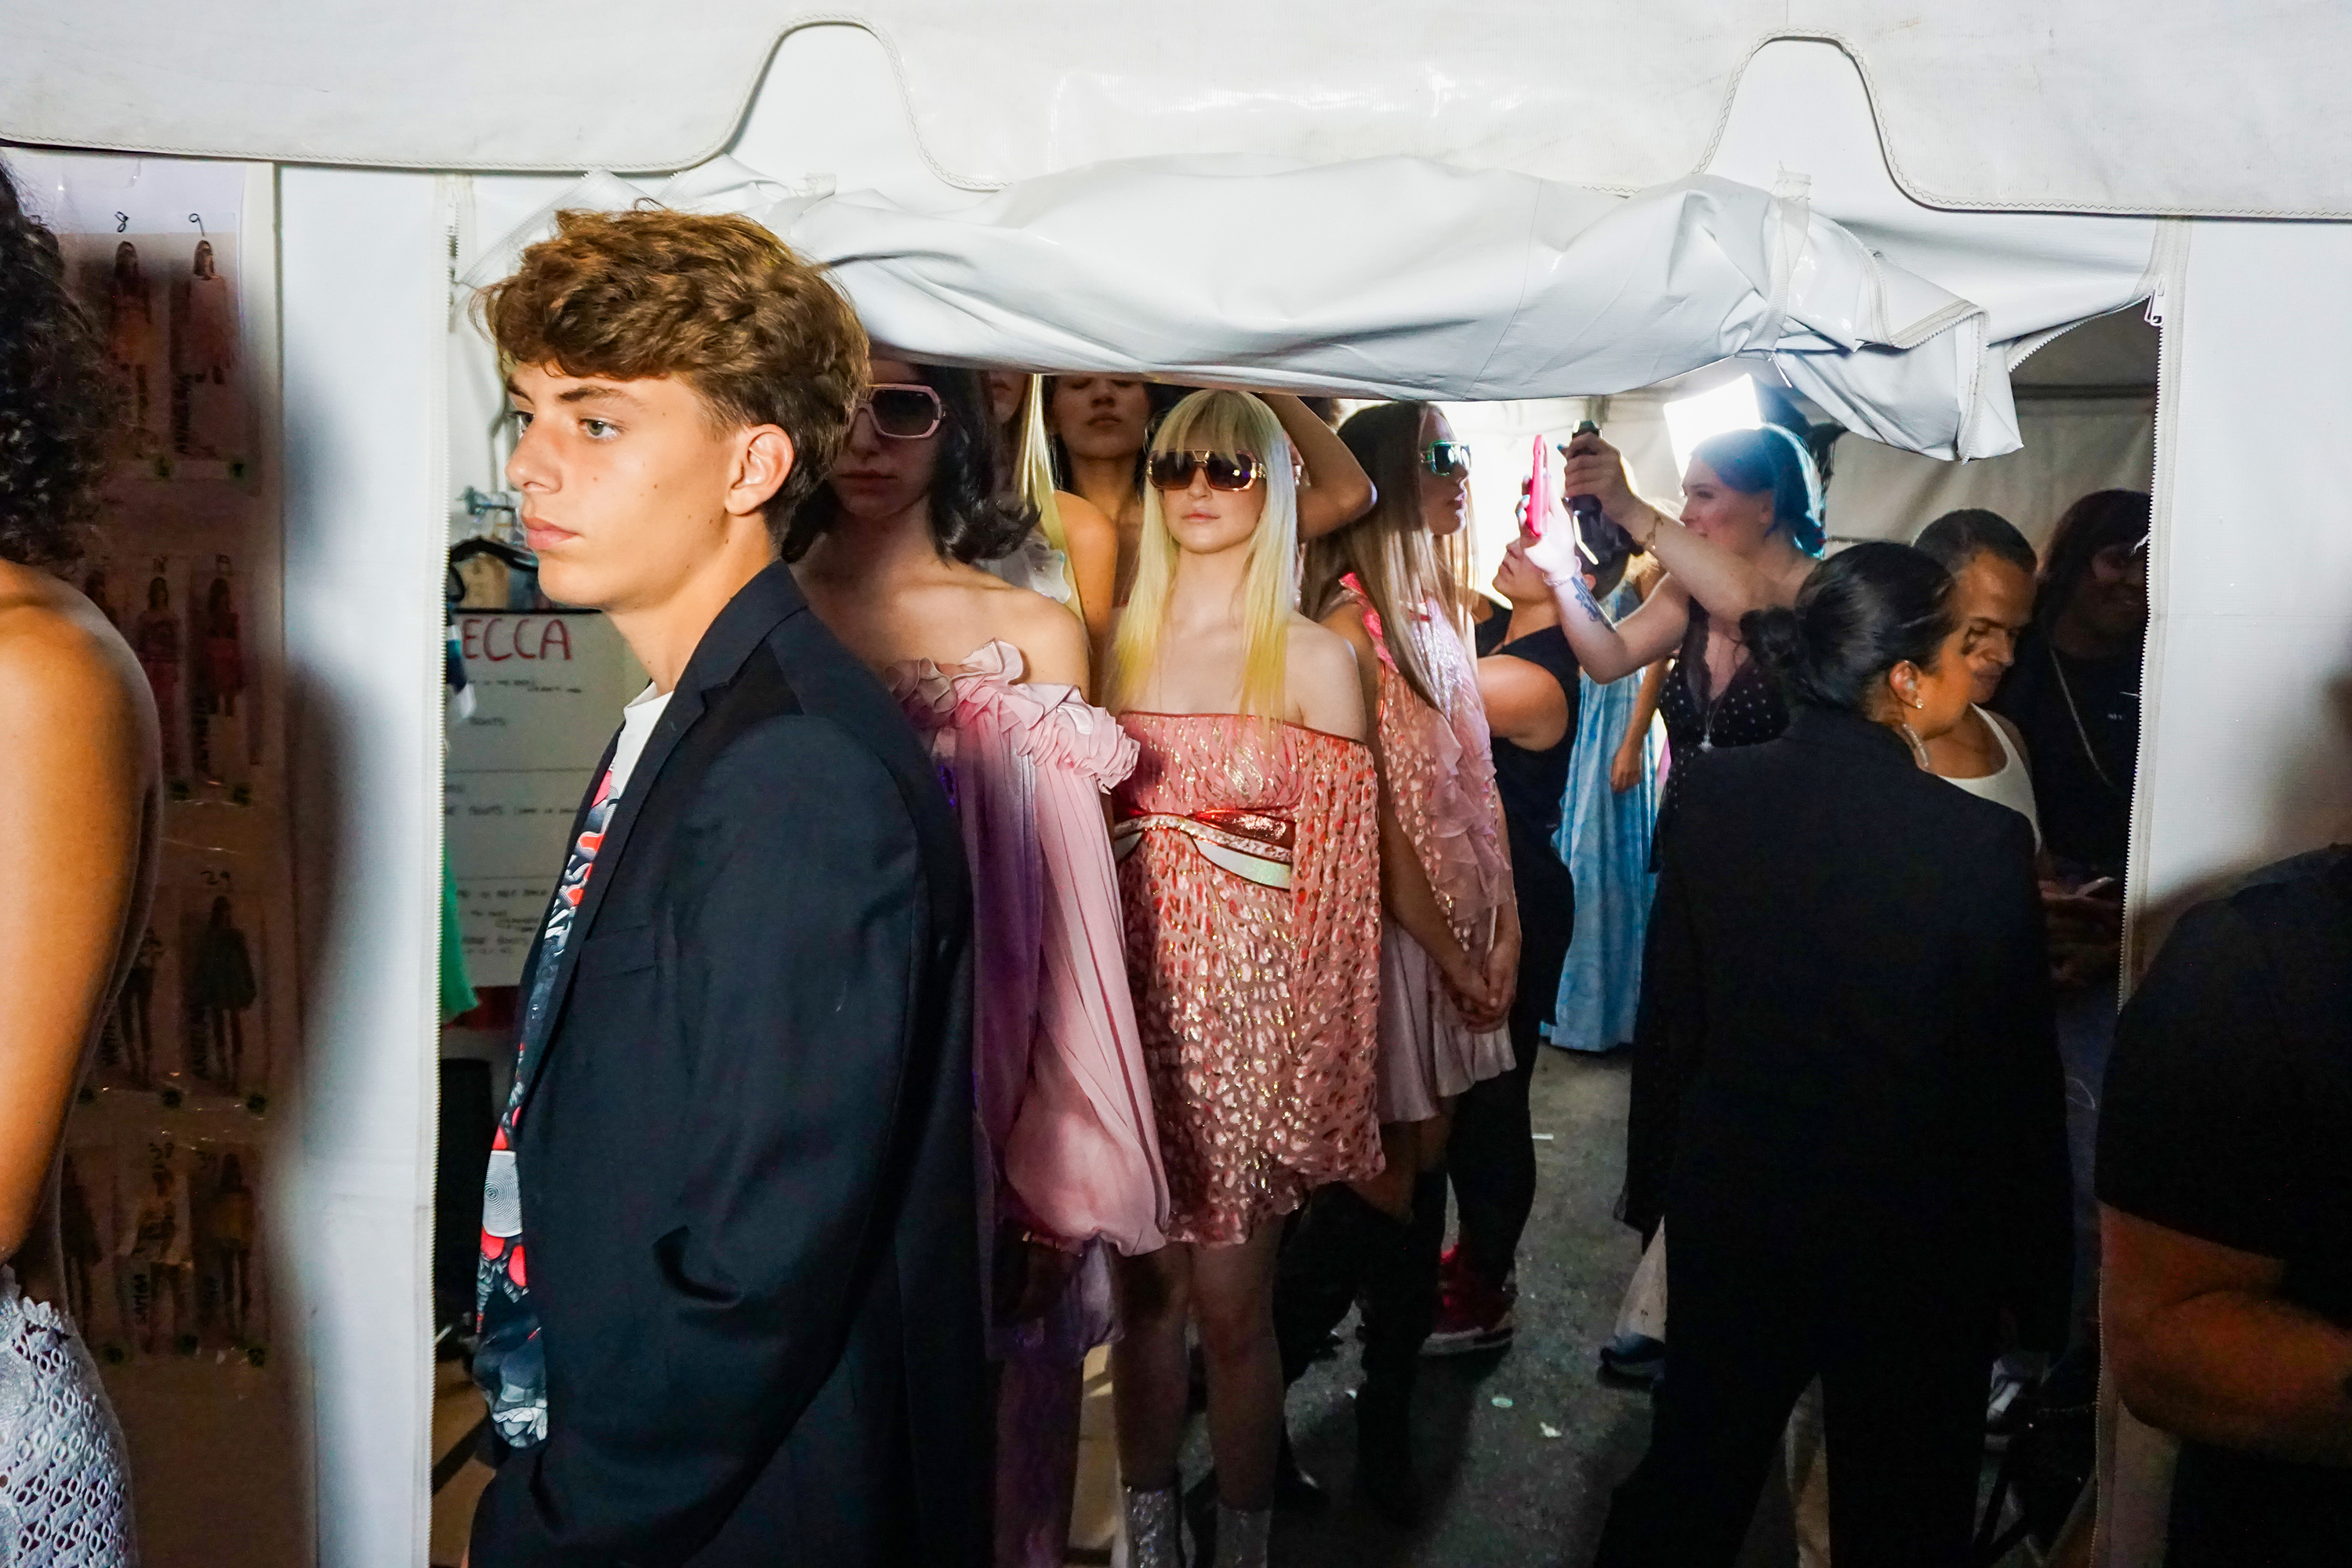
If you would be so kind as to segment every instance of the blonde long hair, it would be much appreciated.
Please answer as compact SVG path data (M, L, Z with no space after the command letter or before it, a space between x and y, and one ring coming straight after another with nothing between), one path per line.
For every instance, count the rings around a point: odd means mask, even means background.
M1417 624L1433 602L1465 644L1469 646L1468 526L1445 540L1437 538L1426 528L1420 503L1420 431L1426 403L1401 401L1360 410L1346 422L1339 433L1376 486L1377 501L1368 513L1307 545L1302 584L1303 605L1309 617L1320 620L1338 608L1345 594L1341 577L1353 573L1381 624L1389 654L1414 695L1433 708L1444 707Z
M1286 714L1286 644L1297 599L1297 485L1291 445L1271 408L1252 395L1230 391L1198 391L1185 397L1161 420L1149 451L1205 450L1256 456L1264 467L1265 503L1249 554L1242 609L1244 651L1240 712L1279 720ZM1138 573L1112 649L1111 708L1126 710L1160 664L1180 548L1167 528L1160 492L1146 484Z
M1084 620L1085 609L1074 571L1068 569L1069 552L1066 533L1060 515L1050 438L1045 424L1044 376L1030 374L1020 410L1014 416L1017 433L1011 468L1019 492L1037 512L1037 528L1050 547L1061 553L1070 593L1069 607Z

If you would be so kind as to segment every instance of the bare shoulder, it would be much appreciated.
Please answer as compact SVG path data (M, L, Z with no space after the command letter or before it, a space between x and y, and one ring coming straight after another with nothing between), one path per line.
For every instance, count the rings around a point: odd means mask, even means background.
M152 703L133 656L115 627L80 594L37 571L0 563L0 710L71 704L97 718L136 708L142 700Z
M1292 706L1307 726L1353 739L1364 739L1366 725L1360 658L1369 658L1370 645L1358 616L1357 636L1363 637L1361 647L1340 631L1297 616L1293 619L1287 642L1286 671Z
M992 605L1000 636L1022 650L1030 681L1087 687L1090 645L1084 624L1069 609L1030 589L1000 584L1004 591Z
M1074 546L1090 545L1106 548L1116 546L1118 533L1116 523L1098 508L1082 497L1069 491L1056 491L1055 499L1065 537Z
M1312 626L1341 639L1358 655L1369 657L1376 651L1362 603L1349 596L1317 623L1299 616L1299 624Z

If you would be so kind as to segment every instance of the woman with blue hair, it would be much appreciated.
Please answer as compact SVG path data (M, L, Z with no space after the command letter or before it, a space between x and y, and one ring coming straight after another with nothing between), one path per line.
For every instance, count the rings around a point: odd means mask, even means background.
M1596 603L1580 570L1575 541L1562 529L1524 550L1554 590L1563 628L1583 670L1597 682L1613 681L1670 654L1675 659L1658 703L1669 737L1669 767L1656 826L1663 839L1680 805L1680 766L1700 753L1777 740L1790 721L1781 696L1747 647L1741 620L1751 612L1789 607L1820 563L1824 536L1819 474L1801 439L1785 428L1769 425L1716 435L1696 447L1683 479L1685 505L1674 520L1633 492L1620 454L1595 432L1581 433L1564 449L1563 494L1596 497L1605 516L1666 572L1641 606L1613 624ZM1663 1217L1663 1187L1673 1155L1684 1082L1675 1054L1655 1024L1661 1004L1645 972L1635 1026L1633 1074L1622 1217L1651 1241ZM1662 1363L1663 1347L1652 1336L1627 1330L1602 1354L1611 1370L1646 1375Z

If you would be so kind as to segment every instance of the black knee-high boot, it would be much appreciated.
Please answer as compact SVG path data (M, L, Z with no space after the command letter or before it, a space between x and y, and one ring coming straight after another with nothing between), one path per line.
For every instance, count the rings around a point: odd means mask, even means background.
M1423 1492L1412 1465L1410 1434L1411 1402L1423 1345L1434 1322L1446 1203L1446 1177L1439 1172L1422 1174L1414 1184L1412 1219L1407 1223L1379 1214L1382 1234L1368 1262L1364 1284L1365 1379L1357 1400L1360 1486L1374 1507L1402 1524L1417 1521Z

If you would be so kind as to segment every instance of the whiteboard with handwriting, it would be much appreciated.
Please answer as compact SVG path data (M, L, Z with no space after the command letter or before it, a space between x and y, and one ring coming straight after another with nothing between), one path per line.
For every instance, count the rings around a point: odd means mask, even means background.
M647 679L608 620L602 615L459 611L454 620L477 704L470 719L450 723L445 791L446 850L456 884L462 939L471 981L477 986L515 985L567 852L569 831L593 770L618 725L623 707Z

